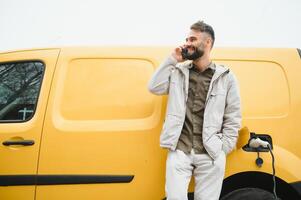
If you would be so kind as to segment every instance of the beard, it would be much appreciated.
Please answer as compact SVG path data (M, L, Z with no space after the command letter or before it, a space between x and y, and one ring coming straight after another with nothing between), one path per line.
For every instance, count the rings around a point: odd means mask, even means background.
M203 56L204 54L204 47L202 43L199 47L191 46L190 45L190 49L191 47L193 52L190 53L189 51L185 52L185 56L184 54L185 59L192 60L194 61L195 60Z

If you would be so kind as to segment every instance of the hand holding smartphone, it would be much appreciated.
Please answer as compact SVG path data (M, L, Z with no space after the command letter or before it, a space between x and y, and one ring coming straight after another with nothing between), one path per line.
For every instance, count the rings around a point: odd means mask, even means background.
M182 62L186 60L185 59L183 56L183 49L184 51L184 55L188 53L188 50L184 47L186 46L180 46L176 48L175 48L173 52L172 51L172 55L178 62Z

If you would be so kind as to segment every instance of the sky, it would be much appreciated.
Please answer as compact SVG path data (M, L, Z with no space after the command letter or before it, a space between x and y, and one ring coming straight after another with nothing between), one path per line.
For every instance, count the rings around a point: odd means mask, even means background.
M301 48L301 0L206 0L112 0L26 0L0 0L0 51L45 47L70 46L106 46L110 45L117 46L139 46L152 45L177 46L183 44L190 25L199 20L203 20L214 28L216 36L215 46L220 47L278 47Z

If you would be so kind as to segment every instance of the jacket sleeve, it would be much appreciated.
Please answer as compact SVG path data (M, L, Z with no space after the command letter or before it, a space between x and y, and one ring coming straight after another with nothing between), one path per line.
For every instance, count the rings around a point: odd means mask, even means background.
M170 56L155 70L155 71L150 80L148 84L148 90L152 93L157 95L161 95L168 94L169 92L169 84L171 72L174 70L177 63L177 61L174 57Z
M241 126L241 117L242 119L241 110L241 104L238 81L235 76L231 71L230 73L230 79L227 94L226 101L225 110L223 118L223 122L222 131L223 135L222 139L223 143L223 151L227 154L231 152L234 148L236 144L238 136L238 132Z

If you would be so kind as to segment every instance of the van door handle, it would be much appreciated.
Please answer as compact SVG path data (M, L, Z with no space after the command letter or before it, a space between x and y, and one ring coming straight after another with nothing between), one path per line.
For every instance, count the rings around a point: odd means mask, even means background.
M7 140L9 141L4 141L2 144L5 146L16 145L29 146L34 145L34 140L18 140L20 141L12 140Z

